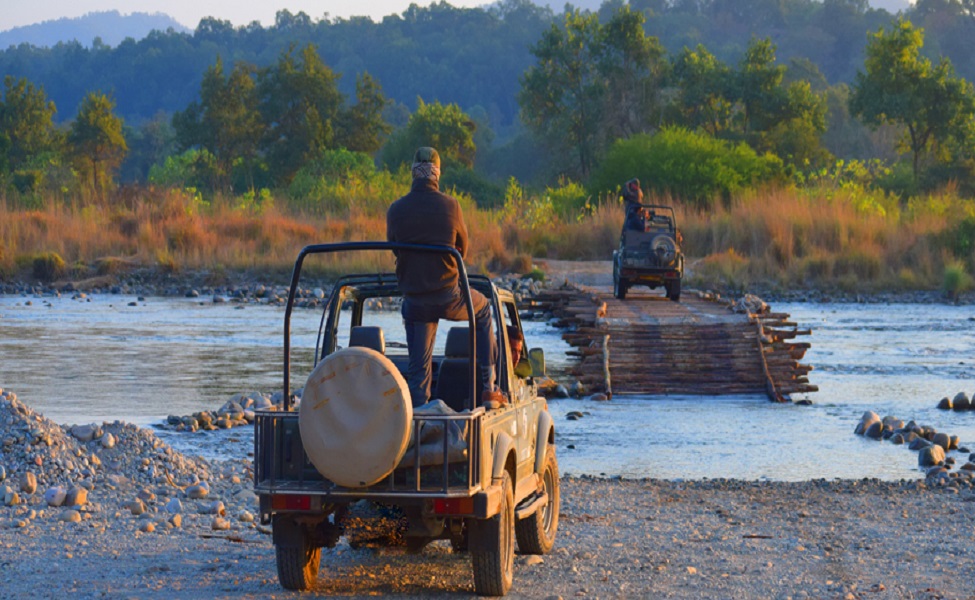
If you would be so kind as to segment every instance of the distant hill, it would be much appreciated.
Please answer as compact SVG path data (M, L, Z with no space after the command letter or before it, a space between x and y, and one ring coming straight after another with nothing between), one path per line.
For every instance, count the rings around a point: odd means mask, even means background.
M124 16L117 11L89 13L79 18L63 18L26 26L16 27L0 33L0 50L26 43L41 47L53 47L59 42L77 41L86 47L91 47L94 39L99 36L103 43L114 47L128 37L138 40L145 38L152 30L166 31L170 28L178 32L188 32L193 31L184 26L168 15L160 13L132 13Z

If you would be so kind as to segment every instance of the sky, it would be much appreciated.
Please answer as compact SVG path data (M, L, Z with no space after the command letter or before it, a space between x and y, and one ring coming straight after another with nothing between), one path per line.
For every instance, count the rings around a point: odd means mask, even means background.
M401 13L413 3L423 6L429 5L431 0L184 0L0 0L0 31L66 17L73 18L89 13L116 10L123 14L139 13L166 13L188 28L195 28L203 17L211 16L230 21L235 26L246 25L256 20L265 25L272 25L277 10L286 9L294 13L302 11L316 21L327 13L332 17L368 16L378 21L384 16ZM458 7L472 7L488 4L491 0L448 0L451 5Z

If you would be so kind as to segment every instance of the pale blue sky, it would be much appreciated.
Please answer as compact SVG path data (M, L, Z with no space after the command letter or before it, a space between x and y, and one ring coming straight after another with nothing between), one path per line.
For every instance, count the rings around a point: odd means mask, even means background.
M333 17L368 16L378 20L387 15L403 13L412 2L422 6L430 5L431 0L306 0L59 0L0 0L0 31L64 17L73 18L92 12L116 10L124 14L139 12L168 14L187 27L195 28L202 17L211 16L230 21L236 26L245 25L256 20L266 25L272 24L277 11L284 8L294 13L302 11L317 20L327 12ZM472 7L487 4L492 0L447 0L455 7Z

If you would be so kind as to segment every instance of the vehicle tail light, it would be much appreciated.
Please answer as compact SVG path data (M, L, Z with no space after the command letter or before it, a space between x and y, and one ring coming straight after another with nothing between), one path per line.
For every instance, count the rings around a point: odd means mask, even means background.
M474 504L472 496L462 498L435 499L433 508L434 514L473 514L474 510Z
M279 494L272 496L271 505L274 510L302 510L307 511L311 509L311 505L312 495L287 495Z

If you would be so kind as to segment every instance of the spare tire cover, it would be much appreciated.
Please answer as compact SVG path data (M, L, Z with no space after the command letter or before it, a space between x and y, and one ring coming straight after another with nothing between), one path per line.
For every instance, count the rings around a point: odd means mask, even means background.
M407 383L394 364L382 354L369 348L353 347L335 352L317 365L306 382L299 409L299 429L305 451L311 462L322 475L337 484L346 487L364 487L376 483L392 472L406 451L412 424L412 405Z

